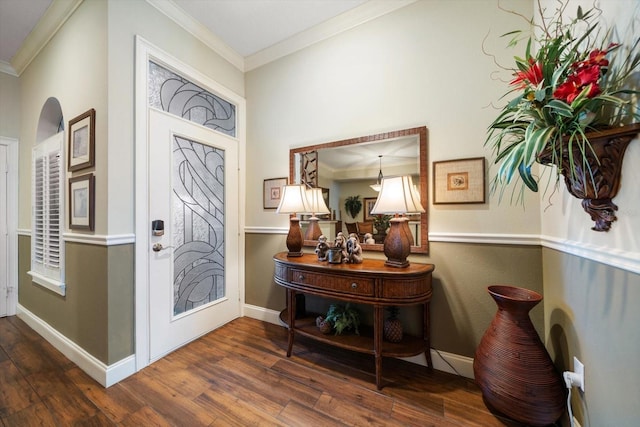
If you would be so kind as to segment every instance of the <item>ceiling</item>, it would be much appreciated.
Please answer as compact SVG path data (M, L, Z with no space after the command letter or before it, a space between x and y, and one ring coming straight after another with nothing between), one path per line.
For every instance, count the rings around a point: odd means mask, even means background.
M247 57L287 39L365 3L370 0L173 0L161 2L174 4L200 23L242 57ZM54 0L0 0L0 61L8 64L19 49L28 35ZM387 4L394 0L386 0Z

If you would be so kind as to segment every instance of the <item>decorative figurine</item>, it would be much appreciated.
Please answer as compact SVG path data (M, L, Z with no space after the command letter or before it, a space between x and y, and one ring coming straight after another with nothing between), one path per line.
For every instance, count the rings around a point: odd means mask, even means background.
M347 241L348 255L347 259L349 263L360 264L363 260L362 253L362 249L358 239L356 235L351 235Z
M339 248L341 252L341 259L344 263L348 262L347 241L347 240L342 232L339 232L336 237L336 239L334 243L334 247Z
M372 233L366 233L364 236L364 243L369 244L375 244L375 240L373 237Z
M315 250L316 255L317 253L318 261L325 261L327 258L327 252L329 248L329 245L327 244L327 240L326 236L322 235L321 234L318 238L318 243Z

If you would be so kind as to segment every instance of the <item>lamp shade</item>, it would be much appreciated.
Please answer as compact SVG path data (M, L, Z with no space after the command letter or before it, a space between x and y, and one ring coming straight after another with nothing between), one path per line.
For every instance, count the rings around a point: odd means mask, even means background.
M415 213L421 213L425 211L421 204L418 194L413 184L411 176L400 176L398 177L383 178L379 195L373 208L370 214L392 214Z
M283 191L279 205L276 212L280 214L292 214L309 212L309 208L306 196L306 190L304 185L287 185L283 187Z
M326 214L331 213L325 203L321 188L310 188L306 190L306 197L308 205L308 210L304 213L317 214Z

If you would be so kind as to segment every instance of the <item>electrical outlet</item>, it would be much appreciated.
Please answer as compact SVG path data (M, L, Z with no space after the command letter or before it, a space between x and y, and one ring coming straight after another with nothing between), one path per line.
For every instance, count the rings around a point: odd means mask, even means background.
M578 358L574 356L574 372L579 379L579 383L577 384L576 384L580 389L583 393L585 389L585 377L584 372L585 370L584 365Z

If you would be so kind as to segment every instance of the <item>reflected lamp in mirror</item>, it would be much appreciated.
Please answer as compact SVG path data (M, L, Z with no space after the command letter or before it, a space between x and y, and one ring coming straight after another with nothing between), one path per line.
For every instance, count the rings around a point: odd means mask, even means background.
M322 232L318 223L319 219L315 214L329 214L330 212L325 203L321 188L310 188L306 190L307 203L309 211L305 213L311 214L311 218L309 218L309 224L304 237L305 240L318 240Z
M390 229L384 241L384 252L387 257L385 265L393 267L407 267L411 263L407 260L413 240L408 224L408 218L399 216L399 214L416 213L425 213L413 183L411 176L401 176L399 177L383 178L380 193L370 214L391 214L395 216L390 223Z
M309 212L309 208L306 196L306 190L304 185L287 185L283 187L282 197L276 212L280 214L290 214L290 228L286 239L286 243L288 250L288 257L298 257L302 255L303 238L299 222L300 221L296 214Z

